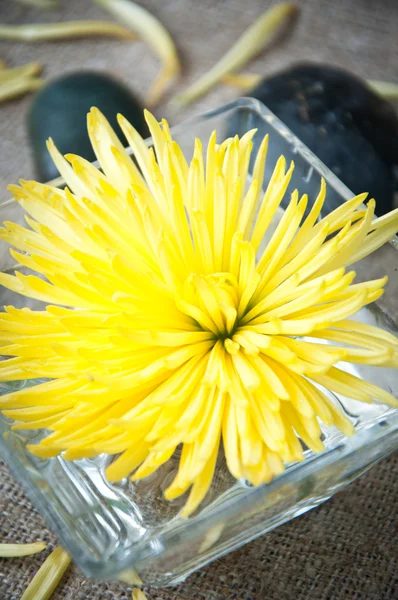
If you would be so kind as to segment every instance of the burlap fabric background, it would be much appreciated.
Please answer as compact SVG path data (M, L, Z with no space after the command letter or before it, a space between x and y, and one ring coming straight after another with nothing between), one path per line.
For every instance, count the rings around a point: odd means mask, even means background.
M322 506L201 570L177 588L159 591L147 590L150 600L308 600L338 600L352 598L358 600L392 600L398 598L398 458L395 454ZM398 81L398 0L295 0L302 10L294 31L249 67L252 72L270 73L299 59L326 61L349 68L363 77ZM140 0L143 4L160 17L176 39L184 61L185 71L184 86L209 68L237 37L271 2L266 0ZM131 85L132 89L144 95L158 68L158 62L146 46L104 39L36 45L0 42L0 56L13 66L35 59L45 64L47 78L82 67L111 71ZM21 177L28 178L33 174L27 145L24 119L31 97L0 105L0 201L7 199L6 185ZM0 540L25 542L43 539L52 546L56 541L19 486L13 480L5 466L0 464ZM0 22L16 23L88 18L106 18L105 14L88 0L60 0L62 7L58 11L44 12L24 7L13 0L0 0ZM132 597L128 586L111 583L94 583L83 578L76 568L71 568L53 600L121 600ZM44 554L20 559L0 560L0 600L17 600L44 559ZM159 107L157 115L169 117L174 124L186 116L231 100L236 96L235 90L220 86L184 113L173 116L167 107ZM7 264L3 247L0 252L2 269ZM13 209L0 217L13 219Z

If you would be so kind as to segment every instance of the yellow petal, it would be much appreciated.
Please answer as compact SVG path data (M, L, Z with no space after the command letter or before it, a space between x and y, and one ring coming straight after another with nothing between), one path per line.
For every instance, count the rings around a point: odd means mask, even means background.
M58 547L50 554L38 571L26 589L21 598L21 600L48 600L59 583L64 573L68 567L71 561L71 559L63 548Z
M105 21L82 21L84 20L58 23L44 24L14 25L0 25L0 39L30 42L97 36L107 36L131 39L135 39L134 34L128 29L119 25Z
M146 595L145 595L143 591L138 588L134 588L132 592L132 600L148 600Z
M34 543L21 544L5 543L0 543L0 557L7 557L5 558L14 557L19 557L31 555L40 552L46 548L46 544L42 542L38 542Z
M187 90L176 97L173 101L179 105L186 105L199 97L206 92L228 73L235 71L242 67L260 52L269 41L276 29L280 27L285 21L297 12L297 6L286 2L275 5L260 16L242 35L232 47L216 64L216 65Z
M147 105L154 105L158 103L167 87L174 78L179 75L181 68L176 48L172 38L169 33L156 17L141 6L128 0L96 0L94 1L124 23L149 45L159 57L163 63L161 73L152 85L147 100Z

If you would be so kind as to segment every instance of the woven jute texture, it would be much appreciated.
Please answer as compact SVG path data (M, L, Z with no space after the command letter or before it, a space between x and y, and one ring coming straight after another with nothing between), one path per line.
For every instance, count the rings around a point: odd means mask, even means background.
M395 453L325 504L202 569L177 588L164 590L146 590L149 600L343 600L392 600L398 598L398 457ZM297 60L309 59L343 66L366 78L398 80L398 0L334 0L296 0L302 11L293 30L249 66L252 73L271 73ZM161 19L176 39L184 61L185 76L179 90L209 68L230 46L247 26L273 2L267 0L140 0ZM62 73L82 68L89 68L111 72L129 84L133 90L143 97L158 69L158 60L144 44L104 39L34 45L0 41L0 57L13 67L33 59L45 64L45 76L50 79ZM49 550L39 555L18 559L0 559L0 600L18 600L56 540L4 465L0 463L0 541L26 542L41 540L48 542ZM0 201L8 198L5 185L33 175L24 119L32 97L26 97L0 106ZM0 0L0 22L11 24L108 17L89 0L59 0L60 9L46 12L26 7L15 0ZM126 600L131 597L131 589L125 584L88 582L75 568L71 568L53 596L54 600ZM158 108L157 115L168 117L173 125L188 116L231 100L238 94L232 88L220 86L189 109L176 115L166 106ZM0 218L11 220L18 218L14 209L10 208ZM1 269L9 265L3 246L0 250ZM382 262L384 272L387 264L378 256L374 272ZM0 298L1 305L9 300L4 293ZM396 297L395 291L390 297L390 309ZM392 273L398 266L389 264Z

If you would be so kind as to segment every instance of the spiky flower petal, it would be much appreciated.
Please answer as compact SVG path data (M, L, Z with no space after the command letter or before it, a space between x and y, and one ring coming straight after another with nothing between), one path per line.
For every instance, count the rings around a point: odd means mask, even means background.
M1 354L13 357L0 364L0 381L49 378L47 382L1 397L4 414L17 420L16 428L46 428L53 432L29 450L42 458L61 454L71 460L106 453L119 455L106 471L109 480L146 477L169 459L181 444L180 470L165 494L170 500L191 489L183 514L188 515L201 503L211 483L221 440L230 472L237 478L244 477L257 486L284 470L284 463L304 459L300 439L316 453L323 449L319 419L351 435L353 426L322 391L322 386L363 402L374 400L397 406L393 395L340 369L339 361L397 367L397 339L383 330L350 320L351 315L381 295L387 278L354 284L355 273L345 269L390 239L397 230L398 212L374 220L374 200L363 209L366 194L358 195L319 221L326 192L325 182L306 217L307 197L293 192L289 206L270 236L294 169L281 156L263 193L263 177L269 139L264 139L255 158L251 184L246 187L254 130L218 144L214 131L204 154L198 138L189 165L164 120L159 125L152 115L146 114L155 147L149 148L123 116L118 119L137 162L133 162L101 113L94 108L88 116L89 135L103 171L75 155L61 156L50 140L49 150L68 187L64 190L30 181L10 188L28 215L26 228L7 222L0 237L18 249L11 251L16 260L41 276L1 274L0 282L11 290L49 304L42 312L8 307L0 317Z

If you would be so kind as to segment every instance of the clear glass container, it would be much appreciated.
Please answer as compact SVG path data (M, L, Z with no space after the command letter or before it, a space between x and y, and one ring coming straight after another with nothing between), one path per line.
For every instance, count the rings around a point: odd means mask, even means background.
M138 574L143 582L157 586L175 584L203 565L305 512L317 506L398 447L398 411L381 405L371 405L330 394L330 398L342 408L355 425L357 434L347 440L337 429L322 427L326 451L318 456L307 450L304 463L289 465L284 473L268 484L253 489L243 480L236 482L227 471L224 458L220 454L213 484L206 500L192 518L180 519L179 512L185 497L169 502L163 498L163 491L174 477L178 464L178 452L154 474L140 482L132 483L128 478L116 484L107 482L104 472L112 457L101 456L93 460L65 461L61 457L44 460L33 456L26 449L27 442L44 435L42 431L17 432L10 429L11 421L0 415L0 453L76 563L87 576L100 579L117 579L134 583ZM242 99L173 128L173 134L188 158L192 156L194 138L198 136L205 141L216 128L220 140L236 133L242 134L252 128L259 128L253 140L256 148L265 133L271 134L265 182L280 154L296 163L291 187L309 195L310 204L316 197L322 175L328 183L326 210L332 209L353 195L272 113L256 100ZM391 290L377 303L361 310L357 318L397 333L398 309L395 303L397 278L394 272L398 257L395 240L361 263L356 270L368 278L389 274ZM347 370L396 393L398 389L398 372L391 369L346 365ZM29 382L0 385L0 393L5 393ZM20 306L25 300L15 298ZM9 218L9 214L3 214L2 219Z

